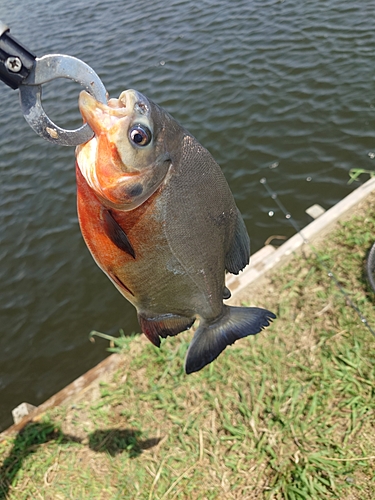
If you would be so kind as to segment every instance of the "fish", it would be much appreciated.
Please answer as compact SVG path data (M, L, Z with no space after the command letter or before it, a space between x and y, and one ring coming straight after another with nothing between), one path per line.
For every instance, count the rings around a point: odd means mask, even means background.
M77 207L79 224L84 240L96 263L125 298L136 307L140 329L155 346L160 347L161 340L188 330L195 324L193 338L188 348L185 361L186 374L198 371L216 359L225 348L239 339L259 333L277 317L267 309L255 307L236 307L223 304L231 295L225 284L226 273L238 274L248 265L250 257L250 240L243 220L221 168L207 150L165 110L136 90L130 89L122 92L119 97L101 103L84 90L79 95L79 108L83 119L94 132L94 137L76 148Z

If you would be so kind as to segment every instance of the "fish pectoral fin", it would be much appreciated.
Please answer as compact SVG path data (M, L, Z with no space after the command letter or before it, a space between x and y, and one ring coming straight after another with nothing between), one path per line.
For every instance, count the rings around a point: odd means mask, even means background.
M120 249L131 256L135 259L135 252L124 230L115 219L110 209L104 209L102 213L103 215L104 229L107 235L114 244Z
M188 329L193 325L195 318L190 318L173 314L169 314L151 317L149 315L142 313L138 313L138 320L141 327L142 331L153 344L158 347L160 346L160 337L165 338L168 336L173 336Z
M187 353L185 363L185 370L187 374L198 371L218 357L221 352L229 345L233 344L237 340L247 336L256 334L269 325L276 316L268 310L254 307L232 307L224 306L224 313L219 319L212 323L207 323L203 320L196 331Z
M225 267L227 271L233 274L237 274L248 265L250 258L250 242L246 227L239 211L238 211L237 219L234 236L232 242L231 246L225 258Z

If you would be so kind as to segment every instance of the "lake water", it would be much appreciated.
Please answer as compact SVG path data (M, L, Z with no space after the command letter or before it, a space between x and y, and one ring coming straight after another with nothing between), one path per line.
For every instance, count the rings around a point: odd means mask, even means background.
M140 3L133 0L123 1L6 0L0 4L0 19L11 27L11 33L39 56L49 53L66 53L81 58L96 70L113 98L126 88L136 88L164 107L208 148L222 167L245 219L252 241L252 251L259 249L270 235L292 236L293 229L259 182L264 176L301 227L311 222L304 210L315 202L328 209L357 186L347 184L351 167L374 169L375 160L370 153L375 150L375 50L374 5L366 0L307 0L303 2L267 0L175 0ZM74 149L54 146L42 140L28 127L20 112L17 93L0 83L0 281L0 430L11 423L11 409L24 401L37 405L107 356L105 341L90 343L88 337L92 328L115 335L121 327L127 332L138 331L135 310L120 295L94 263L81 238L76 215ZM45 87L46 108L56 123L72 128L81 124L77 103L79 86L62 80Z

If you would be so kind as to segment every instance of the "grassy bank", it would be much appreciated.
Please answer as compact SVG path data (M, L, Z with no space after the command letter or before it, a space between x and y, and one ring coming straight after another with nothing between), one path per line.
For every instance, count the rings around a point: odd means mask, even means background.
M16 436L4 439L0 446L0 499L192 499L375 499L375 354L375 340L309 248L301 255L240 297L240 301L269 308L279 315L273 326L256 337L242 340L230 348L214 363L197 374L184 376L183 360L191 333L166 340L159 351L141 337L122 339L123 361L120 369L90 397L86 394L66 406L54 409L32 423ZM374 195L360 206L353 218L338 225L332 233L316 246L326 266L333 271L349 295L375 330L374 294L368 289L363 271L364 258L375 237Z

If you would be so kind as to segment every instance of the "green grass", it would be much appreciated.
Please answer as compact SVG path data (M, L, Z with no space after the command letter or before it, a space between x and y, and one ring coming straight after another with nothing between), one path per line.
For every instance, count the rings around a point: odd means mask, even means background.
M18 435L3 440L0 446L0 499L167 499L288 499L375 499L375 340L322 266L321 261L332 270L352 300L375 328L374 295L368 288L363 271L364 258L375 236L375 216L372 197L352 219L341 224L321 243L316 243L320 256L318 260L309 249L237 300L257 304L275 311L279 316L272 326L258 336L242 340L224 352L218 360L197 374L186 376L183 372L183 362L191 332L164 341L159 351L142 337L122 337L118 342L122 348L122 365L109 381L101 384L97 398L83 397L66 406L56 408L30 424Z

